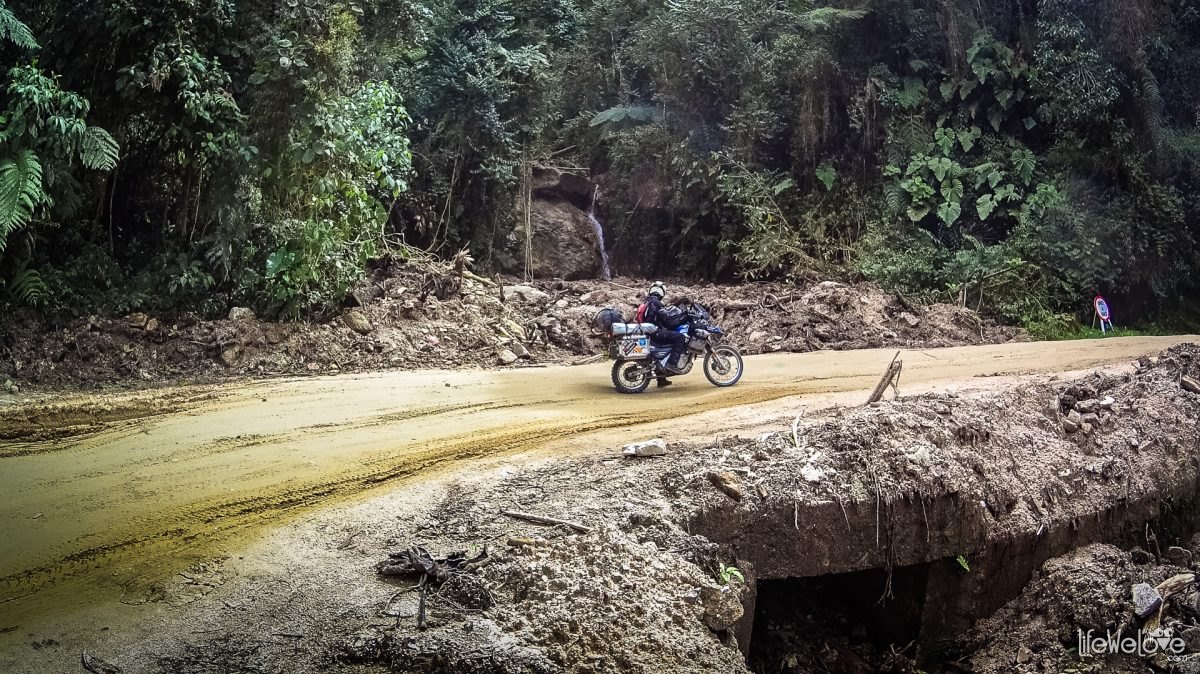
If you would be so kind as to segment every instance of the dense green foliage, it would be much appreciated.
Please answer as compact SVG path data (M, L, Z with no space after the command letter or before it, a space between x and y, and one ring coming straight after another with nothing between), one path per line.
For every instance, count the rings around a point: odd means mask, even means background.
M1199 289L1200 267L1200 0L1015 0L992 4L950 0L860 0L832 6L810 0L280 0L169 0L159 3L8 0L0 5L3 105L0 122L0 274L10 301L74 310L183 306L217 313L236 301L287 316L336 306L370 255L422 248L444 253L468 246L483 265L519 269L518 225L528 166L534 162L581 168L603 185L599 206L619 268L646 273L732 277L860 274L911 295L963 302L1055 335L1099 291L1128 315L1159 316Z

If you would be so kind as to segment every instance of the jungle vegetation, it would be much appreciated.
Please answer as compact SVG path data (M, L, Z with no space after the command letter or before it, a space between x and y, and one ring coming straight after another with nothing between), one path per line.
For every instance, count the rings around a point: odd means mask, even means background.
M373 255L450 255L466 246L483 269L520 267L513 241L529 167L534 162L576 167L601 181L615 256L632 272L717 279L862 276L913 297L960 302L1049 333L1071 320L1096 292L1145 320L1181 315L1200 284L1200 0L843 0L103 0L0 0L0 303L65 314L182 308L216 316L237 303L270 315L300 317L335 308Z

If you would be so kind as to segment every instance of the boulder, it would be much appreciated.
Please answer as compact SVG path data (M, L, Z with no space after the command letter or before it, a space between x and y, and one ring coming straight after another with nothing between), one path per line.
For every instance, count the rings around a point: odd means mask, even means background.
M230 309L228 316L228 320L235 321L254 320L256 317L255 313L249 308L241 307L234 307Z
M505 348L498 351L498 361L504 365L510 365L516 362L520 358L512 350Z
M525 329L521 325L510 319L507 318L503 320L503 327L511 336L520 341L527 341L528 337Z
M1170 546L1164 555L1172 565L1183 567L1190 567L1193 557L1192 552L1184 548L1177 546Z
M346 303L350 306L365 306L374 300L384 296L384 289L378 285L372 283L368 283L360 286L351 291L346 298Z
M532 170L532 190L535 196L542 197L571 199L577 203L590 203L596 191L596 184L584 176L564 171L556 167L534 166Z
M532 273L536 278L561 278L567 280L576 280L600 277L602 265L596 233L586 213L568 200L544 199L534 199L530 213ZM523 246L523 232L517 232L518 246Z
M511 286L503 286L502 290L505 298L514 299L523 302L531 303L547 301L550 297L547 293L527 285L513 285Z
M1159 608L1163 602L1162 595L1153 587L1146 583L1138 583L1132 587L1132 595L1135 613L1140 620L1145 620Z
M738 592L727 586L723 588L701 587L699 600L702 608L702 619L705 625L714 631L722 631L730 629L743 615L744 609Z
M364 335L368 334L375 329L370 322L361 312L355 311L351 311L343 315L342 319L344 324L356 333Z
M221 364L227 368L233 369L237 367L240 363L243 350L240 345L232 345L222 351L219 357Z
M665 441L659 438L657 438L644 442L634 443L624 446L623 451L623 456L640 457L644 457L661 456L666 454L667 448Z

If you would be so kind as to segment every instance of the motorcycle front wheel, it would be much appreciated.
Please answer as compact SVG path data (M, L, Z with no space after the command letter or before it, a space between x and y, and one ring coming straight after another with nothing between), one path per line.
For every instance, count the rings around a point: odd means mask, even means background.
M618 360L614 365L612 371L612 381L618 392L625 394L636 394L645 391L651 381L651 373L650 369L638 361L624 361Z
M720 345L709 350L705 357L703 366L705 377L716 387L729 387L735 385L740 379L743 373L743 360L739 351L734 347L726 345Z

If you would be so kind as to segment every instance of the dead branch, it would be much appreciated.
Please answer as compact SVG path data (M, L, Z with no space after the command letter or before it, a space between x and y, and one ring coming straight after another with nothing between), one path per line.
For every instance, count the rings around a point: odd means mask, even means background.
M887 368L882 378L873 391L867 403L867 405L880 401L888 387L894 380L898 378L904 362L897 360L901 352L897 351L891 362Z

